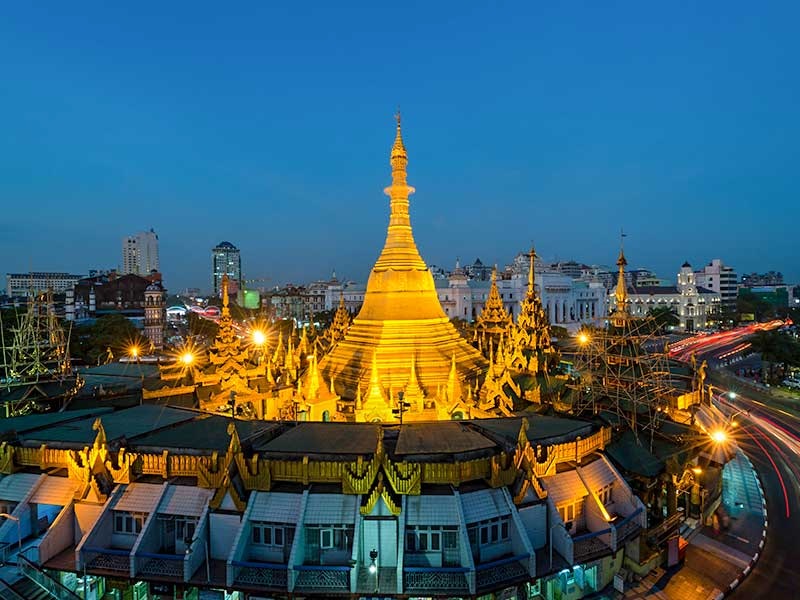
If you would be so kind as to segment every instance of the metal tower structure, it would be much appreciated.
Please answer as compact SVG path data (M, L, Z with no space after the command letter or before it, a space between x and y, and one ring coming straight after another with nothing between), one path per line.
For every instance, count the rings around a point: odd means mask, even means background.
M0 384L0 403L5 404L5 416L14 416L31 412L36 409L35 395L30 393L32 387L52 382L69 394L76 392L80 383L73 377L69 354L69 332L65 333L55 313L52 291L42 293L31 294L25 312L18 316L17 327L8 332L0 325L0 337L3 380ZM44 392L40 387L39 396Z

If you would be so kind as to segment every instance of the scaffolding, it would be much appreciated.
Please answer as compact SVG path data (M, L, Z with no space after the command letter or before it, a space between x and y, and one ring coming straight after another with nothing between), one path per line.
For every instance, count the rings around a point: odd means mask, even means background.
M646 442L652 452L654 435L679 394L666 349L660 346L653 317L635 318L627 314L616 314L607 328L593 328L581 331L578 337L578 349L574 356L574 377L569 385L570 391L566 396L569 411L576 416L594 416L602 413L616 420L619 426L629 429L640 443Z
M69 337L71 330L65 333L55 312L52 291L30 294L26 310L21 314L17 314L17 326L7 332L0 321L0 342L3 378L0 382L0 402L4 407L5 416L20 416L41 409L35 398L47 394L42 384L59 384L53 387L61 397L72 395L80 388L80 382L73 376L69 352ZM38 386L38 394L31 394L33 388Z

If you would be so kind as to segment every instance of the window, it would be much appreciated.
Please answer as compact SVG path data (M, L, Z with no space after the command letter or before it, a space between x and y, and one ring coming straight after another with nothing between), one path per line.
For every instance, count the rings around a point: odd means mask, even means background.
M319 525L307 527L308 536L315 536L319 543L319 548L327 550L349 550L349 542L352 540L353 530L352 526L340 525ZM289 532L287 527L286 536Z
M599 490L597 494L599 499L605 505L611 503L612 499L612 492L613 484L608 484Z
M118 511L114 511L114 515L113 532L120 534L139 534L141 531L147 515L143 514Z
M471 544L474 544L476 539L480 539L480 545L488 545L507 541L510 539L509 526L509 516L504 516L486 520L480 522L472 525L468 529Z
M567 529L570 529L575 518L575 503L563 505L557 508L559 514Z
M290 544L293 537L292 533L292 528L281 524L277 524L253 522L251 532L251 539L254 544L279 547L283 547L285 541Z
M416 526L407 528L406 537L406 550L410 552L438 552L444 549L453 549L457 548L457 526Z

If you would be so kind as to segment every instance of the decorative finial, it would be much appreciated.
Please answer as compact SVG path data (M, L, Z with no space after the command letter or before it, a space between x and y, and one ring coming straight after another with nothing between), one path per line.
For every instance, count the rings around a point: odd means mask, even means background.
M229 313L229 278L227 273L222 276L222 289L223 317Z
M532 244L529 256L530 262L528 278L528 293L533 295L534 289L535 277L534 266L534 262L537 255L536 255L534 246Z

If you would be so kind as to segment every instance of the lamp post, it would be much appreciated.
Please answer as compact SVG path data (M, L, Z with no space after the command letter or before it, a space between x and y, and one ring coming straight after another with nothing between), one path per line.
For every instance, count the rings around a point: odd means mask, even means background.
M17 529L18 535L18 553L20 553L22 548L21 539L21 526L19 518L7 513L0 513L0 517L16 522Z
M379 575L377 561L378 555L378 551L374 548L369 552L370 561L371 561L368 569L370 574L375 575L375 593L377 594L379 591Z
M399 418L401 426L403 423L403 416L406 411L411 407L410 403L404 401L404 392L399 390L398 395L398 408L392 410L392 413Z

